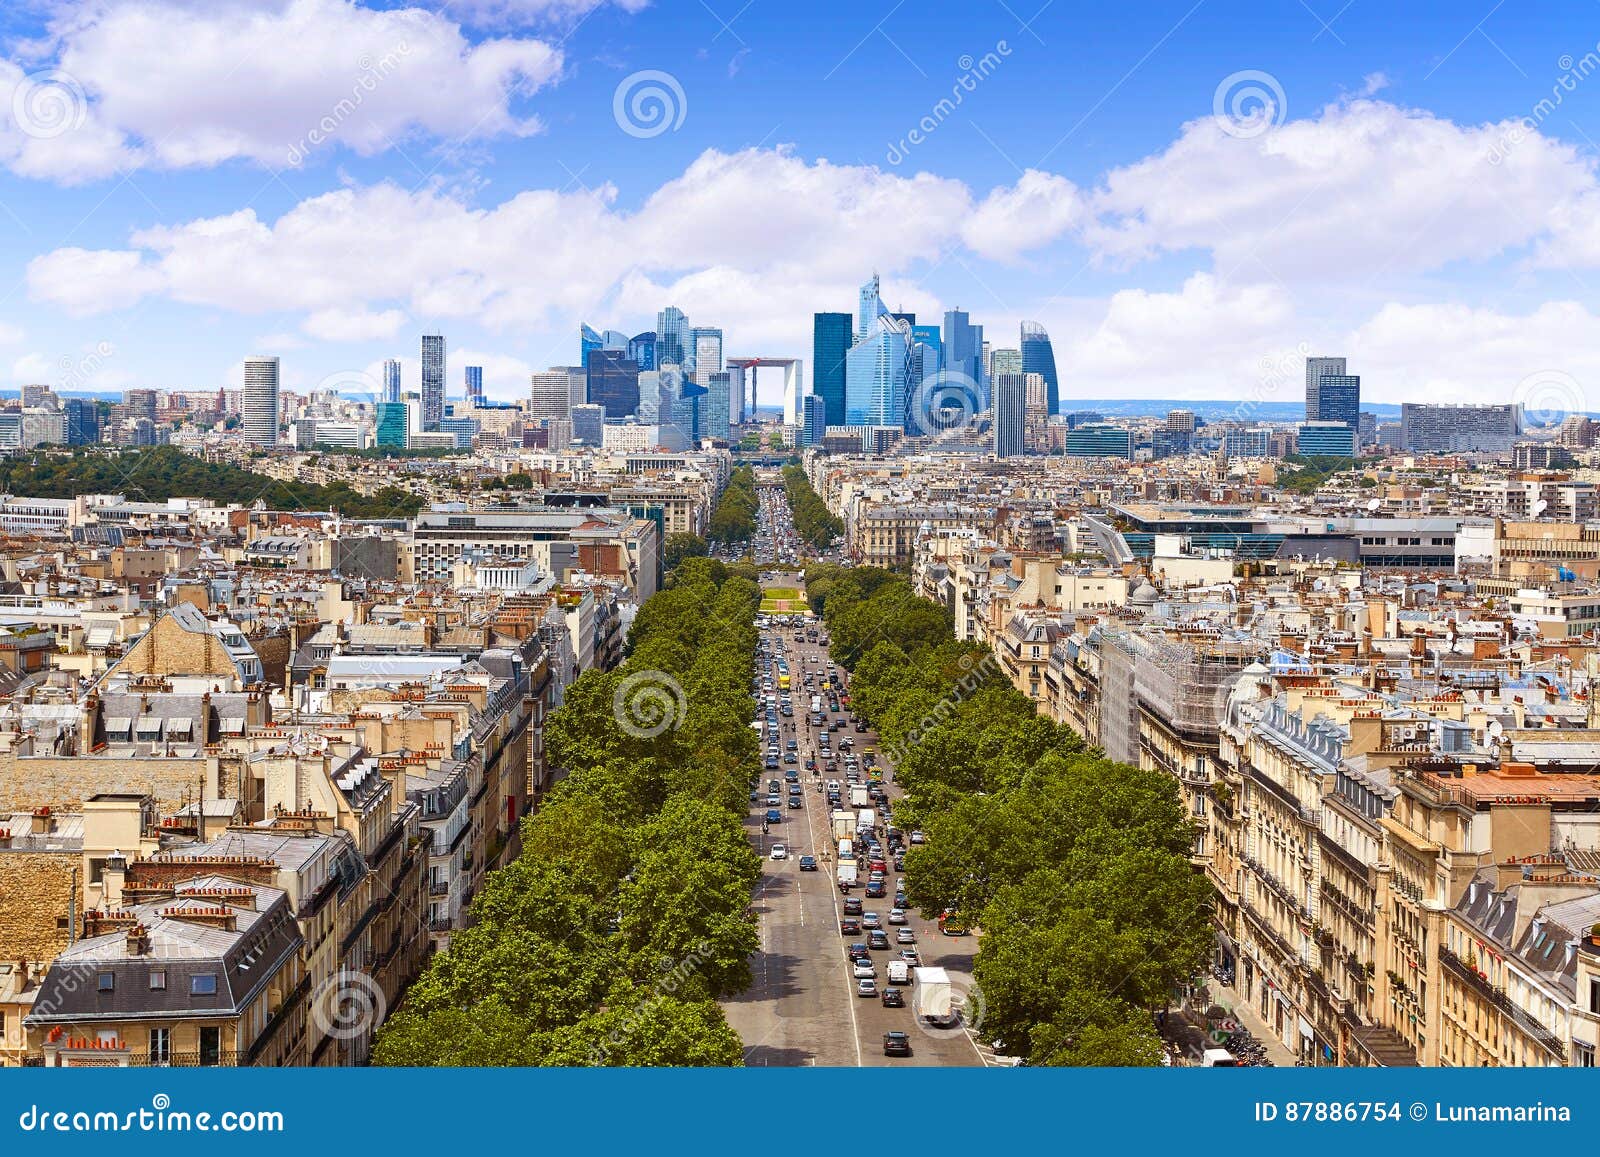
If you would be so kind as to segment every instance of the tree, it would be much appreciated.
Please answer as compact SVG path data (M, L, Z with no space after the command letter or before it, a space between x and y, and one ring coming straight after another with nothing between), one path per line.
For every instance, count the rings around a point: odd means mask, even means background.
M664 565L669 570L675 569L687 558L705 556L708 552L708 546L705 540L697 535L685 532L678 532L668 536L665 542L663 552Z

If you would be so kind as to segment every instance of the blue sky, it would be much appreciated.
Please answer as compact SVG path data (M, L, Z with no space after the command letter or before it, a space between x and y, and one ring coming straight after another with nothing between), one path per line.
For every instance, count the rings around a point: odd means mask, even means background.
M1094 6L1034 0L779 3L775 0L472 0L417 9L322 0L101 0L89 4L7 5L0 32L0 384L211 389L233 382L245 354L279 353L290 385L368 388L383 357L403 356L412 383L420 332L449 336L452 392L467 361L483 363L491 396L522 396L527 372L575 359L577 322L638 332L669 302L726 331L728 352L808 356L811 311L852 308L855 286L876 268L889 301L926 315L961 305L1010 346L1020 319L1041 320L1054 336L1064 395L1292 399L1305 353L1346 353L1371 399L1521 400L1533 407L1600 409L1587 395L1600 378L1600 194L1594 169L1600 129L1600 4L1182 0ZM630 120L629 93L665 93L667 121Z

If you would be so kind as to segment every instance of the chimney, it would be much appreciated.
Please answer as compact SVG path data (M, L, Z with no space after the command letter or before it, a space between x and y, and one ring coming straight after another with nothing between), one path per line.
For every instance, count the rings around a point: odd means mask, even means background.
M102 872L101 891L101 905L109 909L121 907L127 867L127 858L118 850L114 850L107 859Z
M126 934L126 944L128 956L139 956L148 955L150 951L150 942L148 930L142 923L135 923L128 928Z
M37 836L48 835L54 828L51 809L48 805L34 809L31 819L30 834Z

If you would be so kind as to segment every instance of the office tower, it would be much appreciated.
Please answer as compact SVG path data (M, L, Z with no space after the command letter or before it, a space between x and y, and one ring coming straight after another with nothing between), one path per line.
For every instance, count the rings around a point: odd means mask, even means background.
M655 331L646 331L636 335L628 341L626 348L628 358L636 362L643 372L657 369L656 351L657 337Z
M656 368L666 365L686 366L693 355L689 332L690 328L685 314L675 307L668 306L658 313L656 336Z
M1059 386L1052 344L1047 332L1040 323L1024 321L1020 328L1020 350L1023 373L1038 373L1045 379L1049 414L1054 415L1058 412L1060 404Z
M942 339L938 325L912 324L911 331L912 336L911 361L909 376L909 389L914 393L932 378L936 377L942 369Z
M802 401L803 419L799 441L802 446L820 445L828 425L826 400L817 394L804 396Z
M435 431L444 413L446 354L445 338L441 335L424 334L421 339L421 398L423 431Z
M1342 357L1307 357L1306 362L1305 421L1315 421L1321 419L1320 406L1319 381L1325 375L1337 375L1341 376L1346 374L1346 359Z
M144 419L153 423L156 417L157 407L156 390L139 388L124 390L123 403L126 408L126 416L133 420Z
M570 412L571 405L569 373L563 369L553 369L545 372L532 374L528 412L530 422L551 418L567 418Z
M100 437L100 424L97 404L93 399L69 398L64 402L63 407L67 423L67 445L90 445L98 442Z
M441 419L438 432L454 435L456 448L470 449L482 426L477 418L463 416L449 416Z
M691 358L691 363L683 368L690 373L696 383L705 386L709 374L723 371L723 330L715 327L692 327L690 331L689 349Z
M1096 424L1084 424L1068 431L1066 435L1065 454L1074 457L1113 457L1131 459L1133 455L1133 438L1131 430L1110 425Z
M26 384L22 386L21 395L23 409L44 407L46 403L46 399L51 393L49 386L44 384Z
M1339 420L1330 419L1305 422L1299 425L1297 436L1297 450L1299 454L1310 457L1333 457L1346 458L1353 457L1355 452L1355 426Z
M1026 387L1022 374L1008 373L995 378L994 386L993 448L998 459L1022 456L1025 447Z
M839 312L819 312L814 314L813 366L813 394L822 398L826 407L827 425L843 425L845 421L846 379L846 358L852 342L851 314Z
M572 408L570 420L570 441L581 441L584 445L597 448L603 444L603 429L606 412L604 406L597 404L583 404ZM552 421L552 429L557 425Z
M1252 427L1225 430L1222 439L1222 453L1225 458L1265 458L1271 456L1271 440L1273 431L1267 427Z
M626 357L625 351L599 349L590 352L587 367L587 402L603 406L606 416L614 419L633 416L637 412L640 399L639 366Z
M408 445L409 423L409 416L406 404L397 400L380 402L376 408L375 443L379 448L404 449Z
M244 366L244 388L242 422L243 435L247 442L266 447L274 447L278 441L279 411L279 358L253 356L246 358Z
M987 390L982 359L983 329L982 325L972 325L966 312L957 309L946 312L944 319L942 366L945 376L968 380L976 389L976 405L978 409L986 408Z
M580 361L586 364L589 353L595 350L605 349L619 351L626 351L629 340L625 335L613 330L607 330L603 333L598 333L591 327L586 324L580 324Z
M861 286L858 295L858 308L856 312L855 341L859 342L865 339L870 331L875 325L880 314L885 312L880 293L880 279L876 271L869 280Z
M659 371L660 410L657 425L661 428L663 444L676 448L693 447L701 436L702 399L707 395L707 389L696 382L678 367L668 366Z
M1521 408L1519 404L1458 405L1403 403L1401 407L1401 447L1407 451L1420 452L1509 453L1523 429Z
M1369 412L1362 412L1358 414L1357 431L1357 439L1358 445L1370 445L1375 441L1377 422L1376 414Z
M475 408L483 405L484 395L482 366L465 366L464 383L467 408Z
M890 316L899 321L903 322L906 326L914 329L916 325L916 315L912 312L907 312L891 311Z
M1165 427L1168 431L1192 434L1197 430L1197 417L1193 411L1184 409L1175 409L1168 412L1165 421Z
M991 349L989 360L989 374L991 380L997 379L1000 374L1007 373L1021 374L1025 372L1020 349L1010 348Z
M860 290L862 309L873 309L873 320L847 353L845 421L850 425L904 425L910 384L911 327L891 315L878 295L878 278L876 274Z
M732 374L726 370L710 375L705 387L706 391L701 410L701 438L727 442L730 438Z
M401 362L397 359L387 359L383 364L383 380L380 401L392 403L399 402L401 395Z
M1349 426L1353 432L1359 424L1360 396L1360 376L1344 374L1323 374L1318 380L1316 389L1318 417L1310 421L1337 421Z
M670 376L679 372L676 367L670 367L665 371L642 371L638 378L640 397L636 415L639 422L649 425L658 425L664 412L670 415L671 411L670 399L664 408L662 402L662 377L664 372Z

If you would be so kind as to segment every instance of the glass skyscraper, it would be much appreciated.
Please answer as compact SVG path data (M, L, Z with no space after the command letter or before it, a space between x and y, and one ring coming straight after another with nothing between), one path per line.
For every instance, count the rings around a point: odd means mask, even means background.
M71 446L90 445L99 441L100 433L99 411L96 402L91 399L70 398L61 403L66 421L66 443Z
M626 347L628 358L640 366L641 371L654 371L657 367L656 353L657 339L656 331L645 331L630 339Z
M481 366L469 366L465 366L464 381L464 388L466 401L469 408L482 405L484 395L483 386L483 371Z
M860 291L864 310L869 296L876 310L872 322L847 353L845 424L903 427L905 423L911 359L911 326L889 313L878 296L878 279L875 275Z
M383 364L383 382L380 400L384 402L399 402L401 397L401 362L397 359L387 359Z
M1025 450L1026 388L1023 375L1018 373L1007 373L996 376L994 384L993 444L996 457L1003 458L1022 456Z
M446 353L445 338L441 335L424 334L421 339L421 391L422 423L424 431L436 431L444 410Z
M946 375L968 379L976 390L976 407L980 410L987 407L987 385L982 353L983 347L983 326L970 324L968 313L959 309L945 312L943 331L942 369Z
M1307 421L1336 422L1342 423L1354 430L1358 427L1360 406L1360 375L1324 373L1318 379L1316 388L1317 402L1317 417Z
M385 401L377 404L376 415L375 444L381 448L395 448L404 449L408 443L408 407L399 400Z
M826 411L826 424L845 425L846 381L846 358L852 343L852 319L850 314L839 312L819 312L814 314L813 374L813 393L823 399Z
M1347 373L1346 359L1342 357L1307 357L1306 362L1305 421L1316 421L1323 417L1320 411L1320 382L1324 375L1342 376Z
M275 357L262 357L252 356L245 359L242 416L242 429L245 440L258 446L271 447L277 445L279 422L279 359Z
M658 313L656 336L656 368L667 365L687 366L692 356L688 321L686 315L676 307L667 307Z
M587 365L587 403L603 407L606 417L615 419L633 416L638 410L640 398L639 385L640 368L622 351L601 348L589 352Z
M710 374L723 370L723 331L716 327L691 327L690 332L689 353L691 362L684 368L690 372L695 382L703 386Z
M1057 371L1050 338L1043 326L1036 322L1023 321L1020 328L1020 343L1021 369L1023 373L1038 373L1045 380L1047 412L1054 417L1059 411L1060 401ZM996 351L996 360L998 364L1000 351Z
M730 439L732 374L728 371L719 371L708 376L705 387L706 392L701 404L700 421L700 437L724 441Z

